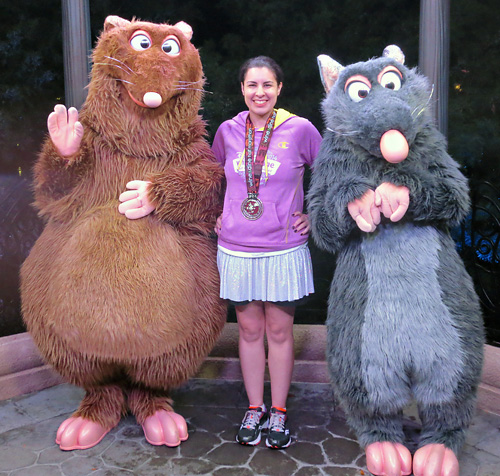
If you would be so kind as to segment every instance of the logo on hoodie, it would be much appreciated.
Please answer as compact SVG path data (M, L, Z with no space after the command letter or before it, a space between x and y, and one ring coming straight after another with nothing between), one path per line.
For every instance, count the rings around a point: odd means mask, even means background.
M264 163L262 169L261 181L260 186L265 186L269 177L275 175L277 171L281 164L277 159L276 155L268 151L265 162ZM234 159L233 162L234 171L241 177L243 181L246 181L244 163L244 151L237 153L237 158Z

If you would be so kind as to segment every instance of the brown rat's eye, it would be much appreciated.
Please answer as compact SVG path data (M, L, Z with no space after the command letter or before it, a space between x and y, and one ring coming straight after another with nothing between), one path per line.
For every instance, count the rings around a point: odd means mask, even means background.
M175 56L179 55L181 50L180 45L176 37L172 36L169 36L164 42L162 45L162 48L165 53L171 56Z
M143 51L149 48L150 48L151 44L152 43L150 38L145 32L141 31L136 31L133 35L130 40L130 44L134 50L139 51Z

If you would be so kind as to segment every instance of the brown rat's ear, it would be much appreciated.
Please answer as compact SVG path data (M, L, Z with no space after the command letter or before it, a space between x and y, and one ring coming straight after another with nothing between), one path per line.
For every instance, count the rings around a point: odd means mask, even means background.
M383 53L383 57L387 57L391 58L395 60L401 64L404 64L405 60L405 56L402 50L396 45L389 45L384 49Z
M109 15L105 20L104 27L104 31L106 32L116 27L124 27L130 25L131 22L118 16L113 15Z
M320 76L325 90L327 94L338 79L340 72L345 68L327 55L319 55L317 58L318 64L320 71Z
M177 22L174 26L180 29L184 36L189 40L191 40L193 33L192 27L184 21Z

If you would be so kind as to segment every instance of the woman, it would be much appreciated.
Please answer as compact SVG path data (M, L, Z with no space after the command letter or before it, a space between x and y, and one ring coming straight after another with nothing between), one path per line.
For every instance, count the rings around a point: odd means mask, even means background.
M218 218L215 231L218 235L218 263L221 280L221 297L230 300L235 306L239 330L239 352L245 387L249 401L249 406L236 438L240 444L259 445L262 429L269 427L266 443L268 447L279 449L288 447L292 441L286 423L286 402L291 380L294 360L293 337L293 322L295 307L302 299L314 291L310 253L307 247L309 220L303 212L303 178L305 165L311 166L319 148L322 136L310 122L275 106L283 84L283 71L271 58L260 56L246 61L240 71L241 89L248 109L220 126L215 136L212 148L216 157L224 167L227 185L222 216ZM263 399L266 357L264 343L267 335L272 404L269 417Z

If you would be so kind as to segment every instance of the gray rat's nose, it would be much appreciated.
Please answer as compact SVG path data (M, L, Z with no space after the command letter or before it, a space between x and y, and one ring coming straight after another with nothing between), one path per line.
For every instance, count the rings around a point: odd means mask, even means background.
M380 141L380 149L384 159L391 163L397 163L401 162L407 158L409 151L409 145L404 135L399 130L391 129L383 134Z

